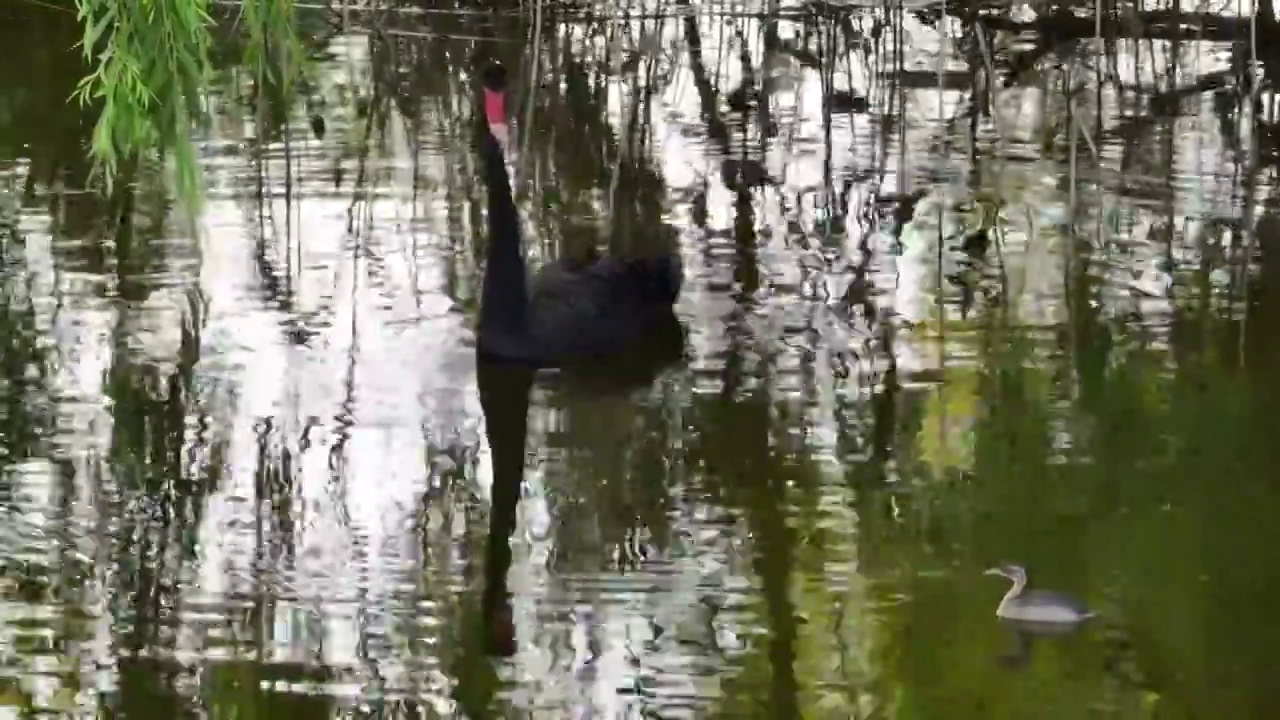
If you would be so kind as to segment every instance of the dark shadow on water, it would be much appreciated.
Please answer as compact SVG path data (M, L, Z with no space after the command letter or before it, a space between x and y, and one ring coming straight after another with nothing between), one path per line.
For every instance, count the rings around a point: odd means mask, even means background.
M330 669L313 664L284 661L251 660L210 661L203 684L201 703L210 716L241 717L280 717L298 720L319 720L332 717L337 705L333 696L321 689L334 678ZM119 659L120 686L112 714L105 716L140 720L170 720L196 717L181 687L189 670L177 661L128 656Z
M1008 630L1008 634L1012 641L1010 650L998 657L998 662L1007 669L1023 669L1031 662L1033 648L1036 643L1069 636L1084 630L1084 623L1048 623L1011 620L1001 619L1000 624Z

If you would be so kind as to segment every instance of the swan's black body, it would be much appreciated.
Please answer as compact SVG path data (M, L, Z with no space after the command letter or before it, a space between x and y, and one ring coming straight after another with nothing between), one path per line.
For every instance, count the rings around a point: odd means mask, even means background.
M542 270L529 292L517 211L505 162L503 141L494 136L501 119L489 116L487 130L481 132L480 153L488 196L489 247L481 301L478 346L482 358L537 367L585 366L603 358L629 356L638 351L670 353L677 343L683 349L683 331L671 308L681 288L681 267L677 255L632 259L607 257L587 263L560 262ZM496 64L484 72L485 89L500 102L505 89L505 72Z

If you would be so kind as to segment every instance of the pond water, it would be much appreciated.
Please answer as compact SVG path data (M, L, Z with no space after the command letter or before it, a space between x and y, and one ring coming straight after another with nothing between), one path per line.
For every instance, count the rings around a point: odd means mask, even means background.
M206 194L192 219L165 189L163 172L143 167L126 202L83 193L90 118L65 101L82 75L74 12L33 4L0 11L0 491L0 714L89 717L972 718L1275 718L1280 627L1269 614L1280 588L1280 446L1268 411L1280 405L1280 278L1270 108L1239 89L1241 55L1228 43L1153 40L1065 43L1035 62L1034 23L1016 13L989 17L985 34L917 8L676 4L652 7L632 20L554 5L538 11L303 12L298 23L314 63L294 96L258 87L232 39L217 45L210 125L196 137ZM531 264L585 252L679 251L686 275L677 310L687 329L686 359L629 393L539 376L528 396L523 482L515 496L494 480L495 435L481 414L473 337L485 247L484 192L473 151L474 57L501 57L516 77L513 163ZM1078 631L1042 638L999 622L993 613L1009 582L981 572L1004 561L1026 565L1033 584L1077 595L1099 614ZM966 253L948 235L989 225L984 253Z

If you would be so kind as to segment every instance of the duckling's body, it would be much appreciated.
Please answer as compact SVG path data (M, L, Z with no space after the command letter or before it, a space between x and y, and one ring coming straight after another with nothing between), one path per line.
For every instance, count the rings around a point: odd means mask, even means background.
M1022 592L1015 596L1012 587L1002 600L996 611L997 616L1006 619L1036 622L1064 623L1077 622L1095 616L1083 603L1071 597L1050 591L1029 590Z
M1050 591L1026 589L1027 577L1025 569L1016 565L1007 565L986 570L985 574L998 575L1011 579L1013 585L1002 599L996 610L997 617L1004 619L1040 623L1068 624L1081 622L1095 616L1083 603L1073 597Z

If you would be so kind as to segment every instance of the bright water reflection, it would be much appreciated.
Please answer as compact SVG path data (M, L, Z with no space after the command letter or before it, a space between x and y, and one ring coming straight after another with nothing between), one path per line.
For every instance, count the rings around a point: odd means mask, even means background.
M544 378L533 388L507 584L511 597L510 657L490 656L505 629L485 601L487 536L501 505L492 482L495 441L481 416L471 338L485 228L470 141L470 85L458 60L476 49L470 15L404 20L378 41L360 23L316 41L317 73L307 103L326 123L317 139L300 101L263 144L244 80L228 69L201 152L209 192L192 237L145 170L131 212L57 189L82 176L80 119L62 106L79 72L74 53L18 52L0 66L0 194L23 205L4 241L0 319L0 568L0 703L17 708L136 718L198 715L497 717L1270 717L1276 634L1267 614L1277 582L1275 446L1268 434L1278 301L1270 186L1241 164L1251 115L1214 93L1185 95L1178 117L1141 117L1130 106L1174 58L1207 78L1227 67L1211 44L1122 46L1121 82L1103 87L1097 163L1082 141L1074 186L1060 75L1001 89L969 153L969 74L959 53L938 87L933 23L868 9L766 22L733 12L681 14L628 26L584 20L547 25L536 58L514 15L493 27L494 51L539 87L523 92L516 154L534 262L596 244L610 207L619 244L678 243L688 275L678 309L689 328L689 360L633 393L608 393ZM1002 587L979 572L1000 559L1026 563L1036 579L1086 597L1105 618L1082 634L1024 642L992 617ZM1005 203L998 244L978 262L937 242L965 225L956 201L997 194ZM79 37L66 13L3 10L5 47L70 47ZM929 189L897 230L874 194ZM837 62L813 66L821 38L841 43ZM1076 202L1077 239L1062 229Z

